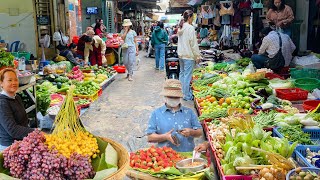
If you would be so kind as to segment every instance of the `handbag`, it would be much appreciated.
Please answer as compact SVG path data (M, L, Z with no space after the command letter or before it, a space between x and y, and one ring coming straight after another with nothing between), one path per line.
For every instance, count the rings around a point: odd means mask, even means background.
M128 48L128 44L127 43L123 43L121 46L122 49L127 49Z
M276 72L280 70L280 69L284 67L285 63L285 62L282 52L282 40L279 32L277 32L277 33L279 37L280 44L280 48L276 55L272 58L269 58L265 63L265 67L270 69Z

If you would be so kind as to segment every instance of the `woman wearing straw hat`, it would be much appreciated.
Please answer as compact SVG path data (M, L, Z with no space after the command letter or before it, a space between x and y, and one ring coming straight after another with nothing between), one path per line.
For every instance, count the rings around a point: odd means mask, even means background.
M158 146L168 146L179 152L191 152L195 148L194 137L200 137L202 134L202 128L195 113L189 108L185 107L181 105L181 99L183 96L181 89L181 83L177 80L173 79L169 79L165 81L164 88L161 94L165 99L165 105L159 108L152 112L146 132L148 136L148 141L158 143Z
M136 56L138 56L139 52L137 41L136 36L137 38L137 33L133 30L131 28L132 24L130 20L131 19L124 19L123 24L122 23L123 28L121 32L121 37L124 41L124 43L122 47L123 57L123 62L127 70L127 77L129 81L132 81L133 71L134 65L136 60Z

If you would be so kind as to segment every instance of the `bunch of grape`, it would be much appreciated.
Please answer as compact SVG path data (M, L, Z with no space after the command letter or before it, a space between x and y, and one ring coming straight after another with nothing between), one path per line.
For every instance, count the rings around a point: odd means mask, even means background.
M68 160L67 167L65 168L65 172L64 172L67 177L69 177L70 180L85 179L89 177L94 177L95 175L95 173L91 164L88 157L80 155L81 154L73 153Z
M36 130L31 133L21 141L16 141L8 148L3 152L4 160L4 167L10 169L10 173L13 177L23 179L37 180L52 179L56 180L69 179L75 179L75 175L79 175L77 179L93 178L95 174L94 172L89 158L76 154L68 159L64 155L59 154L57 150L49 150L45 142L46 140L44 135L40 130ZM71 171L72 170L78 170L76 171Z

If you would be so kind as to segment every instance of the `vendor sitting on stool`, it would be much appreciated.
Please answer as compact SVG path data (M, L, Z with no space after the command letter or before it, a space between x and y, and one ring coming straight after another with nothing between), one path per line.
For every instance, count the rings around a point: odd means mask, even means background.
M90 63L91 65L95 65L98 64L98 66L102 66L102 64L106 62L105 56L106 46L105 42L98 36L94 35L96 36L90 37L92 36L87 36L84 38L85 44L84 55L85 65L87 65L90 56Z
M165 81L164 88L161 94L165 99L165 105L159 108L152 112L148 127L146 131L148 135L148 141L157 143L161 147L166 146L170 147L179 152L191 152L195 148L194 137L200 137L202 134L202 127L199 122L197 117L193 111L189 108L185 107L181 105L181 99L183 96L181 88L181 83L177 80L173 79L169 79Z
M75 53L77 50L77 46L73 43L71 43L68 48L65 46L58 46L57 48L59 51L60 52L59 55L67 58L67 60L71 62L74 65L80 65L82 60L83 59L79 59L79 57L77 57Z
M258 54L252 56L251 58L253 63L257 69L264 68L265 66L266 61L270 59L275 57L275 56L278 52L280 48L280 43L279 36L277 32L272 30L270 27L268 27L261 30L262 35L264 36ZM292 58L292 54L296 48L296 47L288 35L281 33L279 33L281 38L282 44L282 54L285 61L285 63L284 67L286 67L290 65Z

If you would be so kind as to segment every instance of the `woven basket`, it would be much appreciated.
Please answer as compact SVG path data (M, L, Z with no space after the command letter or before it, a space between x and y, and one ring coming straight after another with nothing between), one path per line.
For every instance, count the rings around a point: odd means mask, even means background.
M110 139L103 137L98 137L100 138L104 141L110 143L117 152L119 156L118 167L119 167L118 171L103 179L104 180L118 180L123 179L126 175L127 171L129 167L129 154L127 150L120 144Z

